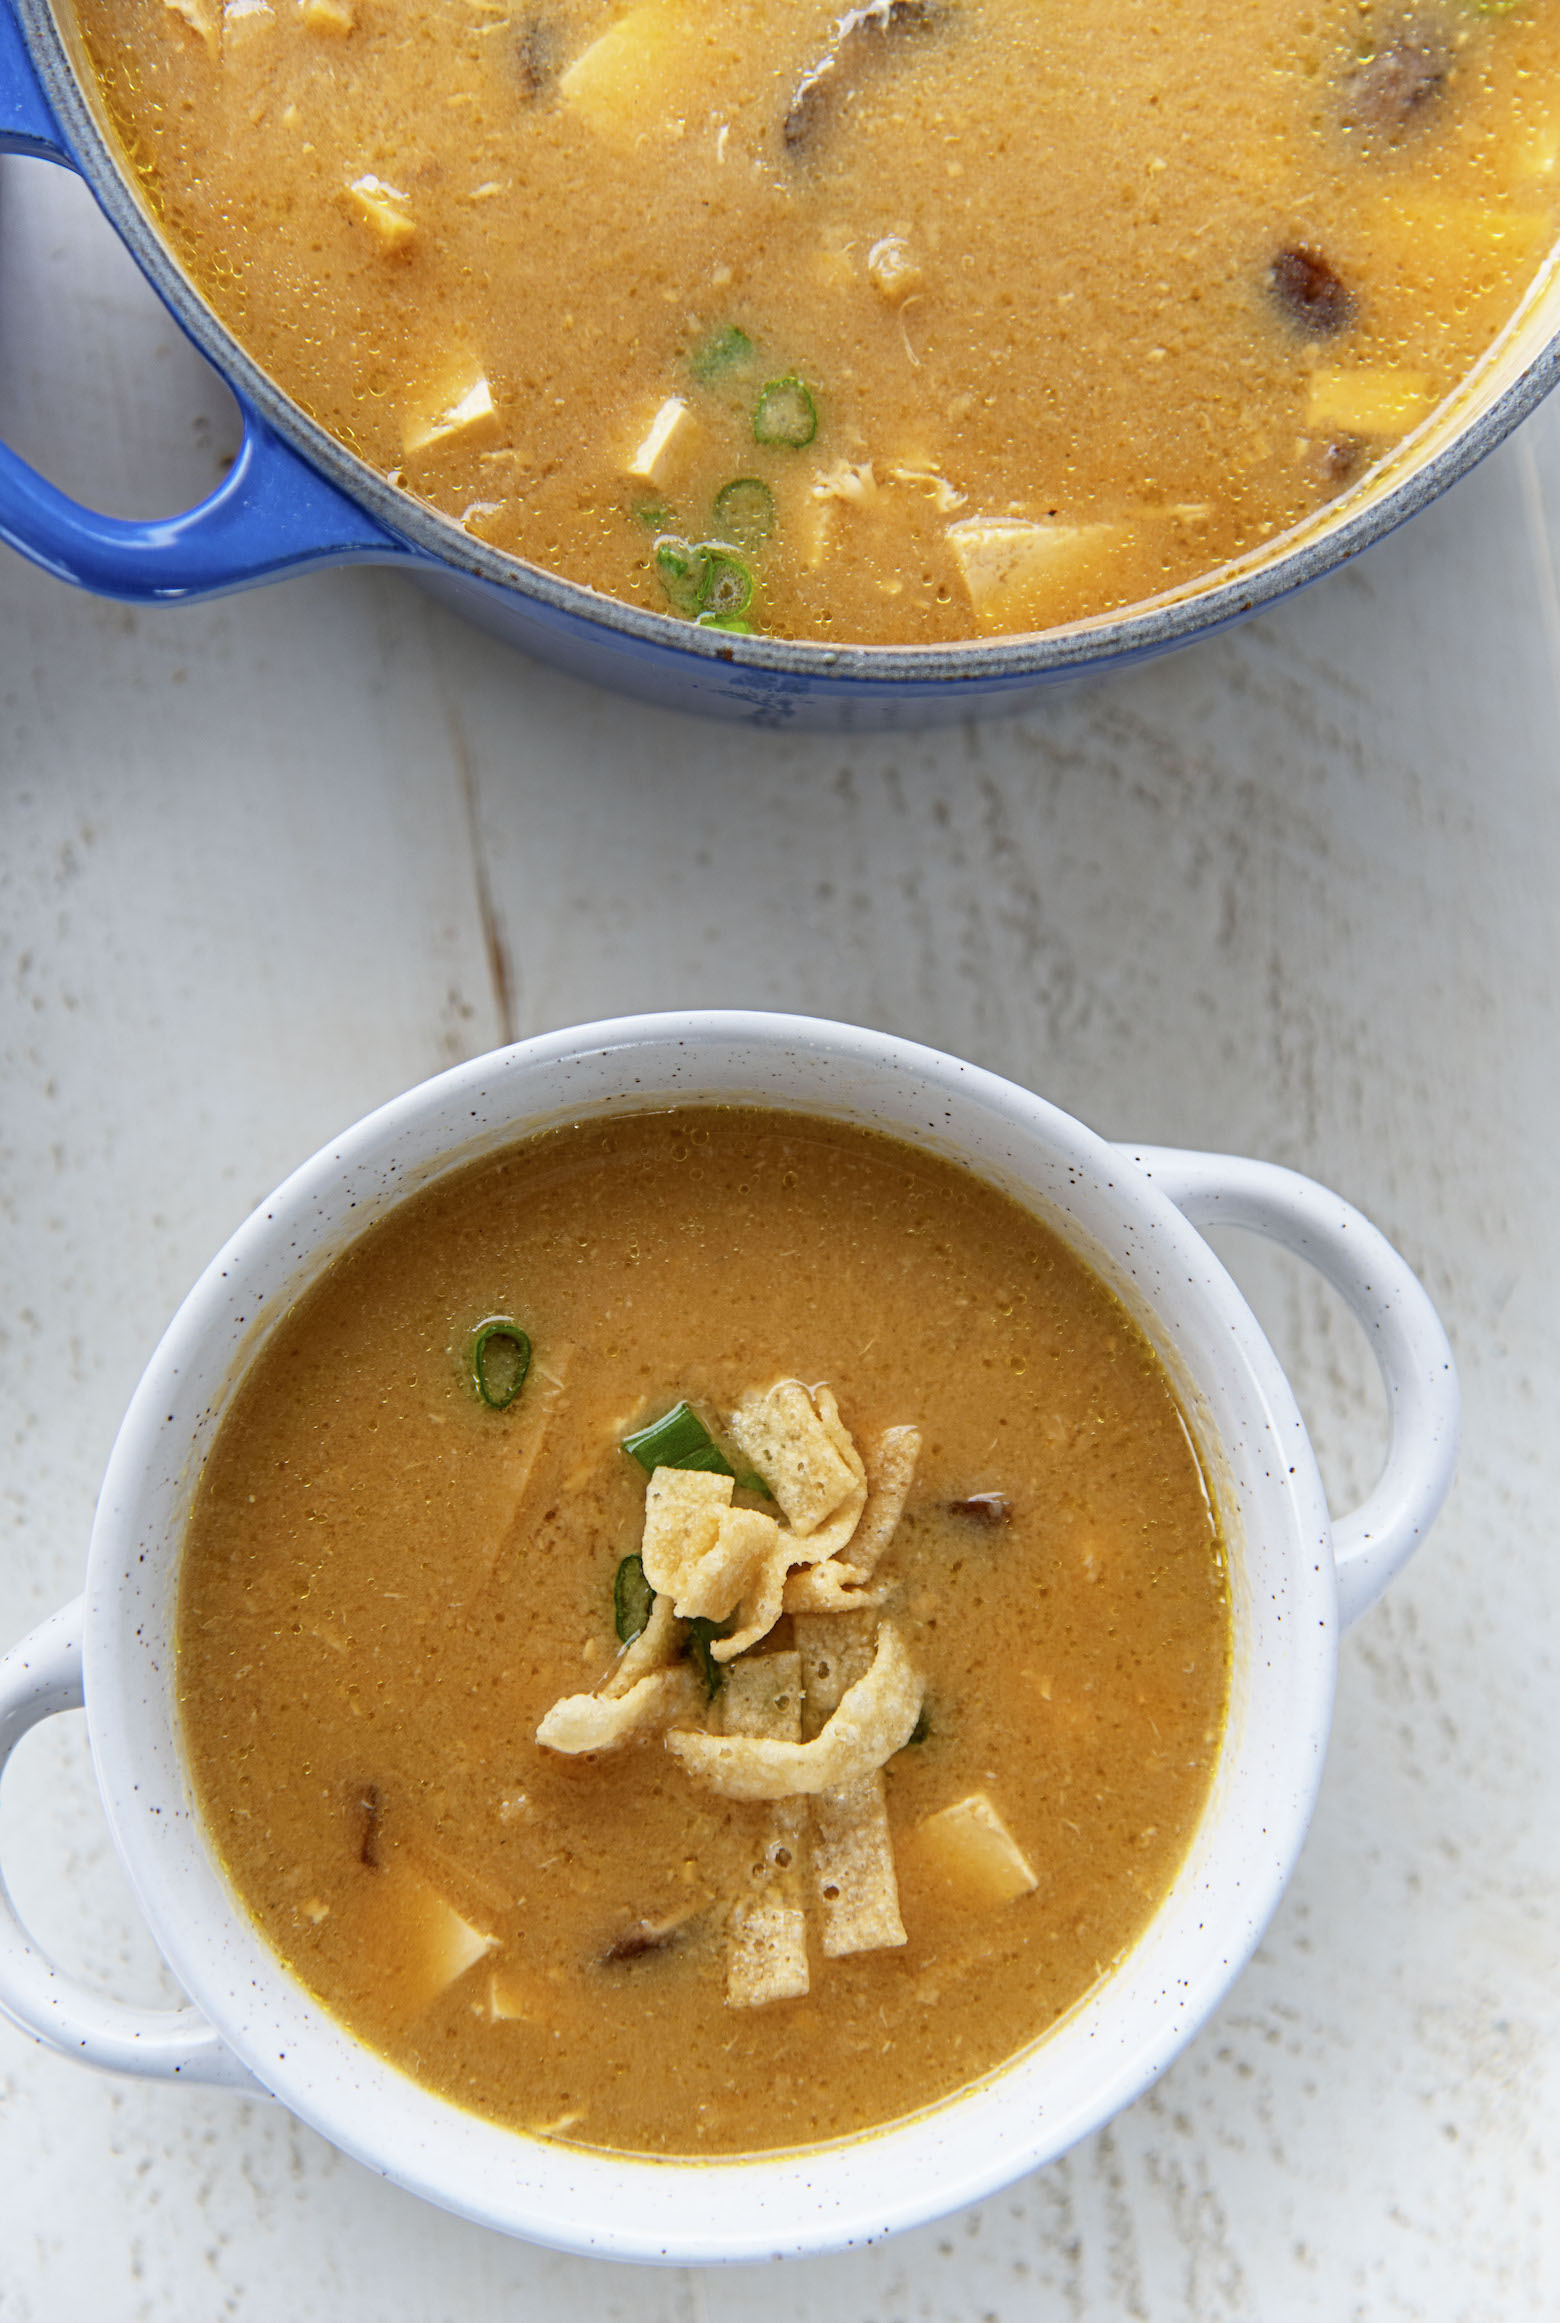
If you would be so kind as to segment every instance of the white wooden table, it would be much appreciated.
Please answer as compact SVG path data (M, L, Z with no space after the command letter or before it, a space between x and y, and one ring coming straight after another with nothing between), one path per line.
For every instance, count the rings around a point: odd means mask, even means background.
M209 2323L226 2316L336 2323L453 2323L538 2316L570 2323L1107 2323L1548 2322L1560 2312L1557 2116L1556 1508L1560 1505L1560 1256L1553 1183L1560 1132L1560 410L1396 539L1301 600L1221 641L1003 724L891 741L754 735L630 707L519 661L387 574L330 574L196 610L135 612L74 595L0 550L0 1511L0 1642L77 1590L96 1484L136 1375L187 1283L252 1202L330 1133L404 1085L505 1038L636 1007L749 1003L844 1016L921 1037L1030 1083L1109 1133L1256 1152L1328 1178L1400 1241L1442 1303L1464 1371L1467 1449L1448 1514L1407 1577L1345 1643L1336 1738L1309 1852L1257 1960L1222 2013L1148 2099L1065 2161L946 2225L840 2259L699 2277L564 2260L469 2229L372 2179L271 2107L217 2092L99 2080L0 2028L0 2317L7 2323ZM234 430L228 406L68 181L16 162L0 166L0 431L82 495L123 512L177 507L208 485ZM79 1720L58 1721L23 1747L0 1820L15 1897L60 1956L132 1998L167 1989L105 1838ZM1311 1277L1235 1245L1228 1252L1290 1364L1338 1496L1370 1480L1381 1406L1358 1332Z

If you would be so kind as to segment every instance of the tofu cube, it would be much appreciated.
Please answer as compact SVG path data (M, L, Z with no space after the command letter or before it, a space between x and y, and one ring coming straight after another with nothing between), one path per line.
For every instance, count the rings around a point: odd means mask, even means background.
M926 1819L916 1829L910 1842L920 1868L973 1909L991 1909L1035 1891L1038 1878L987 1796L979 1791Z
M329 37L344 38L355 29L356 18L353 0L300 0L300 20L307 31Z
M1049 520L974 517L949 525L945 537L958 565L976 619L985 627L1006 631L1045 627L1056 619L1060 593L1105 577L1132 540L1128 526L1105 522L1078 524Z
M407 210L408 196L369 172L350 182L346 189L348 204L357 220L367 227L384 253L392 256L407 249L415 237L416 227Z
M398 2018L409 2024L496 1947L496 1940L472 1925L434 1886L401 1859L393 1859L386 1867L363 1877L346 1915L357 1923L362 1943L380 1963L381 1988Z
M164 0L167 9L203 40L210 54L215 58L219 53L221 37L221 24L215 0Z
M644 435L625 464L625 474L632 479L663 486L681 466L698 432L696 419L690 405L679 397L669 397L661 404Z
M221 40L224 57L235 54L274 29L276 18L268 0L228 0L222 12Z
M564 72L558 84L560 101L601 135L615 142L632 143L643 131L675 132L688 112L696 106L713 43L702 16L681 0L644 0L604 31Z
M496 427L497 414L488 379L480 366L468 360L454 364L439 381L432 382L408 402L403 414L403 449L408 456L414 456L460 435L477 436Z
M1351 371L1319 370L1311 375L1307 408L1307 428L1314 433L1344 433L1368 437L1399 435L1430 414L1436 400L1425 375L1392 369L1360 369Z

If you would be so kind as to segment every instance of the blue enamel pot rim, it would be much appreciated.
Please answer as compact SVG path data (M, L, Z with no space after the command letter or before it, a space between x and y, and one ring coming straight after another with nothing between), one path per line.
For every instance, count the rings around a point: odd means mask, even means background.
M1507 387L1434 452L1320 533L1313 517L1291 550L1267 548L1255 570L1230 572L1205 589L1090 624L953 646L822 645L796 640L713 632L623 603L498 550L392 484L305 414L251 358L193 286L137 197L47 0L8 0L46 97L70 148L70 157L135 260L192 341L253 413L385 531L385 558L412 558L651 649L734 670L768 672L805 690L811 680L835 690L952 684L973 690L1015 687L1135 662L1204 637L1284 598L1356 556L1426 506L1494 449L1547 396L1560 376L1560 323Z

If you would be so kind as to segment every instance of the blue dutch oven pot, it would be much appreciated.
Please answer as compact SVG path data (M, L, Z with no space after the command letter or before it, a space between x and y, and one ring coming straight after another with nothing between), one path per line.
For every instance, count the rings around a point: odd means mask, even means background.
M60 579L129 602L180 602L230 592L322 566L371 562L409 569L459 611L533 656L650 701L770 725L869 728L939 724L1024 704L1049 684L1124 667L1226 627L1353 556L1419 509L1499 442L1550 390L1560 358L1560 297L1534 293L1506 337L1521 358L1482 367L1463 396L1430 422L1339 513L1270 548L1263 561L1195 592L1123 616L1046 633L938 648L842 647L715 633L619 603L499 552L395 487L310 420L260 371L196 293L134 196L46 0L0 0L0 150L40 157L79 172L179 325L233 388L243 419L242 447L231 470L211 496L177 517L138 522L102 516L70 500L0 444L0 538Z

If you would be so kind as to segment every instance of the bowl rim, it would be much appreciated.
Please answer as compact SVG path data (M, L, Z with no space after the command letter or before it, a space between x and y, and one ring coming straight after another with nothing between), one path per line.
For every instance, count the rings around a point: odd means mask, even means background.
M322 1148L248 1218L197 1281L146 1369L112 1453L93 1530L86 1603L86 1692L94 1758L111 1829L141 1906L179 1981L257 2079L336 2146L414 2193L478 2222L580 2254L680 2265L820 2253L863 2243L985 2197L1094 2131L1146 2088L1225 1996L1275 1909L1311 1823L1330 1721L1336 1658L1336 1601L1322 1483L1286 1379L1242 1297L1207 1244L1136 1164L1074 1118L1012 1082L909 1042L820 1019L715 1010L620 1020L553 1033L456 1067L392 1101ZM656 1091L635 1104L749 1101L709 1090L712 1046L764 1058L822 1060L843 1086L908 1087L924 1115L990 1112L1005 1137L1046 1153L1067 1184L1091 1177L1104 1207L1142 1221L1144 1262L1208 1310L1207 1342L1250 1389L1264 1509L1290 1537L1271 1561L1285 1667L1270 1677L1269 1733L1240 1739L1233 1705L1213 1789L1181 1873L1145 1932L1058 2029L941 2104L838 2145L686 2163L549 2144L462 2112L356 2041L286 1970L224 1877L181 1766L158 1773L145 1722L166 1717L175 1732L170 1616L151 1613L146 1566L158 1562L145 1511L159 1467L192 1491L200 1432L184 1440L184 1404L214 1427L220 1397L201 1405L202 1342L224 1336L237 1348L261 1262L288 1248L299 1289L385 1208L467 1160L578 1110L515 1105L511 1093L561 1067L609 1077L620 1102L656 1065ZM1267 1751L1272 1768L1255 1778L1261 1826L1216 1807L1224 1766ZM404 1147L442 1112L479 1125L420 1164ZM1089 2097L1048 2117L1049 2090L1063 2042ZM1196 1961L1176 1952L1172 1904L1185 1888L1204 1952ZM350 1194L362 1217L310 1251L309 1236ZM1232 1847L1226 1819L1252 1843L1207 1875L1198 1852ZM1144 2021L1129 2039L1111 2029L1126 1992ZM766 1101L803 1112L793 1086ZM176 1575L178 1517L163 1562ZM850 1117L839 1101L810 1109Z
M1560 380L1560 323L1489 407L1472 415L1443 446L1333 524L1313 515L1298 529L1302 536L1249 572L1218 568L1230 577L1124 613L1042 632L937 646L840 644L719 633L626 603L491 546L390 481L306 414L256 362L203 298L136 194L85 61L79 72L53 0L9 0L50 105L68 140L74 162L115 229L180 326L238 396L271 430L422 559L545 609L563 623L585 623L642 646L731 670L766 672L812 691L940 685L1013 688L1165 652L1259 611L1355 557L1425 507L1503 441ZM1526 298L1480 363L1526 309Z

